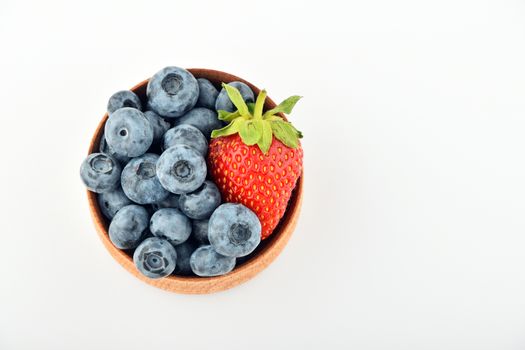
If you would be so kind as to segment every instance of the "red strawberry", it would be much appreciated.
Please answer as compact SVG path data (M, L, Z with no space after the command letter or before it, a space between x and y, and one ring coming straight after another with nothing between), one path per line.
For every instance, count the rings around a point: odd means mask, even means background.
M208 161L212 176L225 201L241 203L253 210L261 221L262 229L262 239L267 238L273 231L284 214L293 190L302 171L303 161L303 153L299 140L303 135L288 122L275 114L282 112L289 114L300 97L292 96L274 108L262 114L267 91L261 91L255 104L246 105L239 92L236 88L223 84L232 102L238 109L234 112L219 111L219 119L231 122L228 126L212 132L212 140L209 147Z

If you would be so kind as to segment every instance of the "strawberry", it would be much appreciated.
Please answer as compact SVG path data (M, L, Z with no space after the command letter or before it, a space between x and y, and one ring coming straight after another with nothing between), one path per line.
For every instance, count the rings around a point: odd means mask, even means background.
M238 90L230 85L223 84L230 99L237 109L235 112L218 111L219 119L229 122L227 126L212 132L208 156L208 165L214 180L220 190L224 200L228 202L242 203L256 213L262 225L262 240L270 236L284 214L291 195L303 168L303 153L299 140L303 136L292 124L277 115L279 113L289 113L300 98L299 96L291 96L276 107L262 114L267 91L263 90L259 93L255 104L246 104Z

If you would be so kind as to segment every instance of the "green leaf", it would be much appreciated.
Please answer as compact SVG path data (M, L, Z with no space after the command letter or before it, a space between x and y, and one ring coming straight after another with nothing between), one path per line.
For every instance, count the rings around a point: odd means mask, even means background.
M218 119L221 120L225 120L225 119L230 113L230 112L223 110L219 110L217 111L218 113Z
M294 131L296 134L298 138L303 138L303 136L302 132L296 129L293 125L294 124L289 123L291 127Z
M282 102L277 106L274 108L264 113L264 117L282 112L286 114L290 114L292 110L295 105L301 98L301 96L296 96L296 95L288 98Z
M221 120L225 121L230 122L241 115L239 113L238 111L232 112L231 113L223 110L219 110L218 113L218 119Z
M224 87L230 99L237 109L241 115L244 115L249 114L248 108L238 89L232 86L222 83L223 89Z
M239 128L243 121L242 119L234 119L230 124L220 129L213 130L211 134L211 138L215 138L223 136L228 136L239 132Z
M299 136L297 131L290 123L282 121L272 121L271 125L273 133L277 139L287 146L293 148L297 148L299 142L298 141Z
M261 90L257 97L254 110L253 113L254 118L259 119L261 119L265 100L267 95L267 93L264 89L262 90Z
M272 133L272 129L271 125L269 121L263 120L261 124L262 128L262 133L261 137L257 143L263 154L267 153L272 143L273 134Z
M247 106L250 113L251 114L253 115L255 106L255 103L251 102L250 102L246 104L248 105Z
M285 120L281 117L274 115L268 115L265 117L263 117L264 120L271 121L283 121Z
M239 127L239 133L242 140L246 145L253 145L257 143L261 137L263 132L262 127L262 120L248 120L242 122Z

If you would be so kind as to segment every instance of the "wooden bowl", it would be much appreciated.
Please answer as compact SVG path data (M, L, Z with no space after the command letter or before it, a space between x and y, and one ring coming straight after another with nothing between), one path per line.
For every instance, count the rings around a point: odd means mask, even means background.
M293 192L286 212L272 235L261 243L246 261L239 262L233 271L225 275L215 277L177 276L173 275L159 279L150 279L141 274L136 268L130 255L114 246L109 239L108 232L109 221L101 213L95 193L87 191L90 211L98 234L104 245L116 261L137 278L151 285L168 291L187 294L204 294L216 292L228 289L238 285L252 278L270 264L281 252L287 243L297 223L303 195L303 176L301 176ZM247 84L257 95L260 90L250 83L238 77L224 72L206 69L188 69L197 78L205 78L211 81L216 87L220 87L221 82L241 81ZM107 112L100 122L91 141L89 148L89 153L98 152L100 140L104 130L104 125L108 117ZM139 96L145 106L147 79L131 89ZM265 104L265 109L275 108L275 103L268 97Z

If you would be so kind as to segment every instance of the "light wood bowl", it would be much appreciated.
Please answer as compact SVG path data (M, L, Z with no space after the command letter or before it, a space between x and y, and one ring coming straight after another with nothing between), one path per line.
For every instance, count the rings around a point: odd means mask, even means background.
M236 286L252 278L269 265L281 252L290 238L296 226L299 215L303 194L303 176L301 176L294 190L286 211L278 226L270 237L263 241L247 261L239 263L232 272L222 276L212 277L199 277L193 276L189 277L172 275L161 279L150 279L141 274L136 268L130 255L114 246L111 242L108 235L108 221L101 213L95 193L87 191L90 212L98 234L104 245L116 261L137 278L153 286L172 292L188 294L206 294L225 290ZM216 87L220 87L221 82L241 81L250 86L257 96L260 90L252 84L236 76L219 71L206 69L188 69L197 78L205 78L211 81ZM108 117L107 112L100 122L91 141L89 148L89 153L98 152L100 139L103 133L105 123ZM131 89L140 97L145 106L147 79ZM265 109L275 108L275 103L268 97L265 104Z

